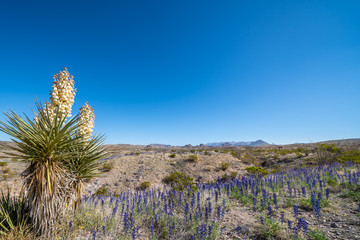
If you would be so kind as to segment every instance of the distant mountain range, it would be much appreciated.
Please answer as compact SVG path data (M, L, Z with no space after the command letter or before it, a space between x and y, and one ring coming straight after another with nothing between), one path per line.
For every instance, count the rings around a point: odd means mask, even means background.
M207 146L218 147L227 147L244 146L251 146L255 147L256 146L261 146L268 145L270 144L262 140L255 140L257 141L241 142L234 142L236 141L228 142L218 142L204 144Z

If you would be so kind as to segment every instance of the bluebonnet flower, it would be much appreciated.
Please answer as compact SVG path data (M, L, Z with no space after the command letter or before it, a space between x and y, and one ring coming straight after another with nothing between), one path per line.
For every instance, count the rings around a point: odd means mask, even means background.
M292 223L289 219L288 221L288 226L289 230L292 230Z
M186 201L185 208L185 219L187 219L187 216L189 212L189 205Z
M284 213L281 213L281 223L284 223Z
M264 221L263 216L260 216L261 225L262 224L264 224Z
M132 234L132 239L135 240L136 238L136 226L134 226Z
M116 213L118 208L118 205L116 205L113 210L112 215L113 216L115 216Z
M329 197L330 189L328 188L326 188L326 196L327 200Z
M104 237L106 234L106 229L105 225L102 226L103 233Z
M294 208L294 217L297 218L298 216L298 207L295 203Z
M308 225L306 221L307 220L302 219L302 223L303 229L307 236L308 232Z
M268 202L268 213L269 217L272 217L273 214L272 209L270 202Z
M69 223L69 231L72 231L73 222L72 219Z
M303 197L306 197L306 191L305 187L302 187L302 191Z
M320 200L318 199L317 198L316 203L315 210L317 218L319 219L321 217L320 208Z
M125 212L124 217L124 228L126 233L127 233L129 226L128 212Z
M239 223L236 229L238 235L242 234L241 233L241 226Z
M220 219L221 215L221 208L219 205L217 208L217 218Z
M322 192L318 192L318 199L321 200L322 200Z
M314 211L315 213L315 207L316 209L315 204L315 193L313 192L311 192L311 203Z
M103 209L104 205L104 199L102 197L101 202L101 206Z
M253 210L256 211L256 199L257 198L253 197Z
M94 230L93 233L93 238L91 239L95 240L96 238L96 233L97 235L96 230Z
M277 199L277 197L276 193L273 193L273 199L276 210L278 210Z

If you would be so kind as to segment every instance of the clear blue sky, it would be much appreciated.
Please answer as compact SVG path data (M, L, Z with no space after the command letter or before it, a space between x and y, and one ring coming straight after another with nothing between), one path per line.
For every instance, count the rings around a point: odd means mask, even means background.
M96 110L95 131L107 134L107 143L120 143L139 144L162 143L177 145L206 143L217 141L244 141L262 139L270 143L280 144L360 137L360 1L305 1L167 1L35 1L0 1L0 112L7 112L9 107L19 113L24 112L31 114L30 107L34 107L34 97L44 102L48 100L54 74L66 67L74 77L77 92L73 114L87 101ZM0 140L9 140L7 136L0 132ZM2 113L0 119L5 120Z

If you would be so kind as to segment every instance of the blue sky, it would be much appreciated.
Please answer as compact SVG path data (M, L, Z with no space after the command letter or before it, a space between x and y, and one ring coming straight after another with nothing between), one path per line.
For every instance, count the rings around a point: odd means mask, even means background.
M9 108L19 113L25 112L30 115L36 97L43 102L48 100L54 74L66 67L74 77L77 93L73 110L74 114L87 101L96 110L95 132L106 133L108 143L120 143L139 144L162 143L177 145L205 143L219 141L244 141L262 139L270 143L280 144L360 137L360 30L359 1L120 1L0 1L0 82L0 112L7 112ZM0 140L9 140L7 136L0 132ZM1 113L0 120L5 120Z

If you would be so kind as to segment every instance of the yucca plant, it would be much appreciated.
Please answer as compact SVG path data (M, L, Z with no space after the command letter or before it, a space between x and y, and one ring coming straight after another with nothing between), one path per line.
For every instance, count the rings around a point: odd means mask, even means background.
M27 160L30 164L28 168L21 174L24 179L23 191L30 211L30 217L36 234L46 237L50 237L55 233L54 228L65 212L66 206L74 203L75 210L81 202L82 181L95 176L99 165L98 160L106 156L102 144L104 140L103 135L91 136L93 130L95 117L94 110L86 103L80 110L79 114L69 119L76 91L73 78L65 68L56 75L55 74L49 103L45 103L44 108L37 100L34 120L26 116L22 117L11 110L5 114L7 118L6 122L0 121L0 131L10 135L15 143L15 147L9 147L16 152L8 154L17 159Z
M99 174L97 171L100 165L99 160L106 157L107 155L102 147L104 140L104 135L96 135L96 136L88 140L85 145L81 146L75 146L70 150L75 153L73 157L66 162L65 165L74 178L74 180L71 185L73 190L75 193L75 197L74 210L78 209L80 205L82 200L81 196L83 185L83 181L98 176Z
M30 166L21 174L24 178L24 192L30 208L30 216L33 222L34 228L37 234L41 234L46 236L51 234L56 223L64 212L65 206L67 203L64 199L68 199L71 192L71 184L75 179L64 164L70 159L74 159L78 153L70 150L77 148L82 148L87 141L82 136L77 134L77 130L79 125L77 115L66 122L67 116L57 111L52 119L48 107L43 108L40 103L36 102L38 113L36 120L32 120L28 117L23 118L14 112L6 113L7 122L0 121L0 130L11 136L16 145L15 147L9 147L17 153L8 153L13 157L19 159L30 161Z
M29 223L29 219L28 213L30 212L23 194L17 197L13 196L12 198L10 195L10 189L8 189L6 194L3 192L1 192L0 201L0 239L6 238L10 239L16 237L16 239L25 238L29 234L31 229Z

